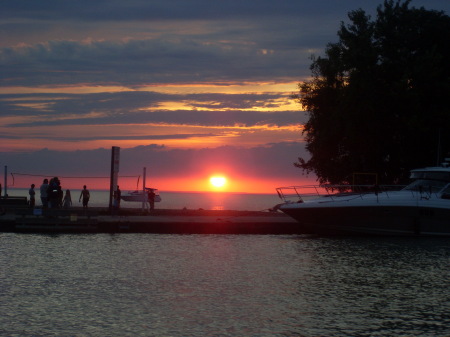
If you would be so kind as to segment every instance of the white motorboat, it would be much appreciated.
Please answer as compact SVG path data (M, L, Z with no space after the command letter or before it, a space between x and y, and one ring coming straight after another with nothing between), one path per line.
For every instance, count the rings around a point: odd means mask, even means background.
M354 234L358 235L421 236L450 236L450 167L443 166L411 170L412 182L408 185L395 190L390 186L367 185L363 186L334 186L330 185L314 186L294 186L277 188L278 195L284 202L275 207L298 221L302 232L306 233L328 235L345 235ZM302 194L309 189L313 189L314 194Z
M128 202L148 202L148 195L152 190L155 194L155 202L161 202L161 197L159 193L158 189L152 188L145 188L145 195L143 195L143 190L140 190L130 191L126 194L121 194L121 199Z

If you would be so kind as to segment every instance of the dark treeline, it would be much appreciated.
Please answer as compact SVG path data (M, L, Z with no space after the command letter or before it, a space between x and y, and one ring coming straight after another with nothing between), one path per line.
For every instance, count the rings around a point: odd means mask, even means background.
M310 159L299 158L295 165L307 172L314 172L321 183L348 183L355 172L377 173L381 183L391 183L406 176L409 169L425 166L433 166L442 160L450 150L450 19L444 12L410 7L410 1L386 1L378 7L375 21L362 10L356 10L349 13L350 24L342 24L338 32L339 42L327 44L324 57L313 57L311 66L312 80L299 84L299 92L295 96L308 112L309 118L304 130Z

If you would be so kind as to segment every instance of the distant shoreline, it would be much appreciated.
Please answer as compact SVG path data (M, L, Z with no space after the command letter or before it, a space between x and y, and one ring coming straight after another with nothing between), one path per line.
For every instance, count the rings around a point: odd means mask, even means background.
M254 195L252 194L261 195L276 195L276 187L274 187L274 192L267 192L263 193L253 192L219 191L180 191L164 190L158 189L160 193L171 193L200 194L207 193L213 194L244 195ZM28 191L29 187L8 187L8 194L10 194L11 190L16 191L23 190L25 194L24 196L28 196ZM90 191L99 192L109 192L109 189L89 189ZM142 188L137 189L121 189L122 193L125 193L129 191L142 190ZM73 188L69 190L73 191L81 191L82 187L78 188ZM4 189L1 196L4 197ZM36 192L39 190L35 188Z

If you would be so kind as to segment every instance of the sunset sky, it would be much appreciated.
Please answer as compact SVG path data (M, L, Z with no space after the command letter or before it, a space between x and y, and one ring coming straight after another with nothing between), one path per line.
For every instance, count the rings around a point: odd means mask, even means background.
M297 84L310 76L311 55L322 55L327 43L337 41L337 33L341 21L348 22L347 12L361 7L371 15L382 1L366 0L238 0L217 1L205 0L76 0L3 0L0 15L0 164L14 174L14 187L24 187L32 181L39 186L42 176L60 176L64 187L87 183L92 188L108 188L108 179L86 178L109 176L112 145L121 148L119 183L123 190L136 188L136 179L146 166L148 185L167 191L199 191L210 190L256 193L275 193L275 187L315 182L314 176L305 176L293 164L299 156L306 157L301 129L308 116L290 96L297 88ZM411 5L450 12L450 0L412 0ZM220 187L210 184L211 176L226 176L227 183ZM29 178L19 174L37 175Z

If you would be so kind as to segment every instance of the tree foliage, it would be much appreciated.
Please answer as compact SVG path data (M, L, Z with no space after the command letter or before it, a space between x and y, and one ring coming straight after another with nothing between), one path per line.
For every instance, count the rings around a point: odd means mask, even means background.
M435 165L450 148L450 17L443 12L410 7L410 1L399 1L387 0L377 8L377 16L374 20L361 9L349 13L350 25L342 23L338 32L339 42L327 44L324 57L313 57L311 66L312 76L311 80L299 84L298 100L310 114L304 129L306 148L311 155L310 160L300 159L294 164L307 172L314 172L321 183L349 183L354 172L376 172L383 183L391 183L412 168Z

